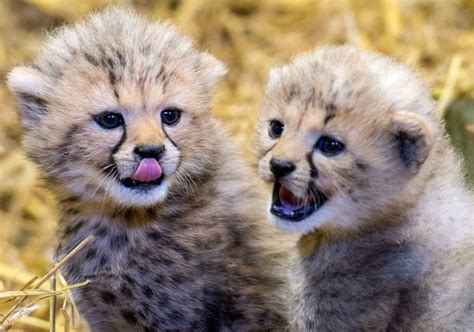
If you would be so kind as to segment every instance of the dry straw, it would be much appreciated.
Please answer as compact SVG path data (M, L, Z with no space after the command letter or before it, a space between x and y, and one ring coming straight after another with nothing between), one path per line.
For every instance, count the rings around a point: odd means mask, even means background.
M229 65L229 73L219 86L216 96L214 113L223 120L244 150L250 150L262 90L270 67L283 64L298 52L309 50L319 44L352 43L366 49L384 52L415 66L432 88L433 97L440 99L438 111L444 113L450 101L462 97L474 97L474 32L471 27L474 14L474 2L470 0L430 1L386 0L239 0L180 0L144 1L128 0L110 2L133 6L142 13L152 18L170 19L202 47L207 49ZM58 219L54 199L43 187L34 166L26 160L20 147L21 130L18 124L11 97L1 79L0 89L0 293L18 297L15 301L5 302L6 298L0 298L0 312L6 321L15 322L15 330L49 330L51 318L56 320L58 331L79 330L81 325L71 307L66 284L59 275L57 282L60 290L52 291L38 285L45 283L58 267L50 271L52 251ZM83 18L89 11L105 6L107 1L69 0L67 7L62 0L28 1L0 0L0 72L3 77L13 66L30 60L35 56L46 31L56 26ZM57 298L51 315L47 301L37 302L31 300L42 298ZM23 297L25 301L5 318L6 313ZM40 280L33 280L34 275L46 275Z

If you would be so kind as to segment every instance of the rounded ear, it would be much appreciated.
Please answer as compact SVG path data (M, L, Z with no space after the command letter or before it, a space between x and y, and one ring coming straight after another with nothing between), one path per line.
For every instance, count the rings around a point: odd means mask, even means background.
M211 54L205 52L201 54L201 65L203 69L206 88L210 88L214 87L218 80L227 73L227 69L225 65Z
M422 165L428 156L432 146L434 134L433 129L427 121L416 114L404 112L398 112L394 114L392 121L392 128L398 151L399 158L408 171L415 172Z
M20 111L20 116L22 125L25 129L30 130L34 128L46 112L46 97L48 88L48 84L47 80L43 74L37 70L29 67L15 67L8 75L7 79L8 85L14 97L16 103Z

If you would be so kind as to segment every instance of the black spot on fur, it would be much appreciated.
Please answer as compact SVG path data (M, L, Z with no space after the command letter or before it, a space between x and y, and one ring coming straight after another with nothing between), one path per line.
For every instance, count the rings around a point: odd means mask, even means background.
M163 292L158 294L158 304L163 307L165 307L169 305L169 295L167 293Z
M130 266L134 266L133 267L138 265L138 261L134 258L132 257L128 257L128 263Z
M326 107L326 108L328 112L332 113L336 112L336 107L334 103L329 103Z
M190 260L192 255L190 250L182 245L176 242L172 243L170 243L169 247L174 250L178 253L186 260Z
M102 254L100 257L99 261L99 265L102 267L106 266L109 262L109 259L107 255L106 254Z
M139 315L141 319L145 321L147 318L145 312L140 310L139 312L138 310L138 315ZM145 330L146 332L146 329Z
M80 211L78 208L72 207L68 207L70 208L67 208L65 212L70 215L76 216L77 215L81 212Z
M79 221L68 225L65 230L64 233L65 236L75 235L84 224L84 220L79 220Z
M133 294L131 290L126 284L122 284L121 288L120 286L120 291L124 296L129 297L133 297Z
M185 318L183 314L177 310L176 309L172 309L170 313L170 318L175 320L176 321L180 322L184 320L185 320Z
M332 113L327 114L324 120L324 125L327 125L328 122L333 119L336 115L336 113L334 112L330 112Z
M311 89L310 93L307 98L306 97L304 104L305 102L305 108L307 109L315 104L316 95L315 88L313 87L311 87Z
M130 310L122 310L121 313L123 318L129 323L133 325L137 323L137 318L134 312Z
M205 317L205 331L220 331L221 327L221 322L231 323L237 317L230 317L231 313L229 309L231 305L232 298L225 296L220 290L216 289L209 289L204 290L204 295L203 302Z
M298 95L300 94L300 92L296 84L292 84L289 88L287 92L286 98L286 102L289 103Z
M99 66L99 62L90 54L88 53L84 53L84 56L87 61L94 66L97 67Z
M105 237L107 235L107 231L108 232L106 227L102 226L101 226L97 228L94 234L96 235L94 236L101 237Z
M117 84L117 77L113 67L108 69L108 76L110 84L112 87L114 94L116 98L119 98L119 96L116 84ZM111 61L110 58L109 60Z
M82 200L81 199L81 198L77 196L70 196L64 199L60 200L60 203L65 203L63 204L72 203L76 203Z
M237 216L230 216L228 220L227 227L228 225L227 229L229 233L230 240L232 241L232 246L236 248L243 248L245 247L247 243L246 238L243 233L236 225L237 225L243 221ZM237 221L238 222L234 222L234 220Z
M134 209L132 208L127 208L123 213L123 218L128 221L132 219L134 214Z
M138 266L139 273L140 271L143 275L149 272L149 268L145 265L142 265Z
M161 65L159 70L157 74L155 76L155 81L163 81L163 78L167 78L166 77L164 70L164 66L162 65Z
M310 177L313 178L313 179L318 177L318 171L316 167L312 158L312 152L308 152L306 156L306 158L309 164L310 168Z
M101 291L100 294L101 299L107 304L115 304L116 302L117 296L112 293L108 291Z
M62 143L58 146L57 150L59 153L59 157L57 163L59 165L64 164L70 157L70 152L69 150L71 145L74 140L75 136L79 131L81 127L77 124L72 124L68 129L62 140Z
M364 161L358 160L357 159L356 164L357 168L361 170L361 171L365 171L366 170L368 166Z
M127 245L129 240L126 232L120 232L111 237L111 247L116 250L119 249L120 249Z
M117 51L116 54L118 60L121 67L125 67L126 65L126 60L123 54L119 51Z
M135 285L136 283L136 282L130 275L126 274L123 277L126 282L131 285Z
M146 234L150 239L157 241L162 239L162 236L159 231L153 230L149 230L151 231L147 231Z
M152 313L151 307L149 303L149 302L144 301L140 303L141 307L142 307L142 311L145 311L143 312L150 314L148 313Z
M148 286L144 286L141 290L144 296L149 299L154 296L153 290Z
M148 218L153 218L151 219L158 217L156 216L156 212L155 208L148 208L147 207L146 212Z
M85 256L86 259L88 260L96 256L96 249L94 248L90 248L87 252Z
M181 284L187 281L188 279L185 274L180 272L175 272L177 273L173 274L172 279L176 284Z

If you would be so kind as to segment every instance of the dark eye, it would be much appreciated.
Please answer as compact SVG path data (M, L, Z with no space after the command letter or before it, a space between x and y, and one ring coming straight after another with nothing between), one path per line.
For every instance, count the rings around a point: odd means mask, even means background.
M167 125L170 126L176 125L179 121L181 116L181 110L177 108L167 108L161 111L161 122Z
M270 136L271 137L275 139L280 137L282 134L284 130L284 125L281 121L275 120L271 120L273 121L270 121L268 132Z
M322 136L318 141L316 144L316 148L322 152L324 154L328 156L333 156L337 155L343 151L344 149L344 145L340 142L337 140L331 137L326 136Z
M123 125L124 121L122 115L118 113L109 112L107 111L108 112L103 112L95 116L94 119L100 126L106 129L113 129Z

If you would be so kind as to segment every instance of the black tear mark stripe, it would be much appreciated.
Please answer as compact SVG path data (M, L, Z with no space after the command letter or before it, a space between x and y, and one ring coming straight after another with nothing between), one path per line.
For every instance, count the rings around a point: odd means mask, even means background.
M306 158L309 164L310 168L310 175L313 179L318 177L318 171L315 165L314 164L314 160L313 162L312 156L313 152L311 151L307 153Z
M264 151L260 158L261 159L263 158L276 146L277 142L275 142L271 147Z
M174 146L177 148L178 148L177 144L173 141L166 131L163 125L161 127L164 133L167 138L173 145Z
M124 121L123 126L123 132L121 137L118 143L112 148L109 159L108 163L102 167L102 171L104 172L106 176L111 176L118 179L119 176L117 166L115 162L113 157L116 152L118 152L118 151L127 138L127 134L126 125Z

